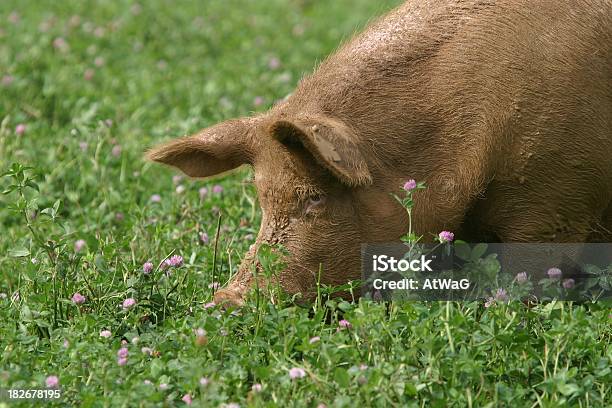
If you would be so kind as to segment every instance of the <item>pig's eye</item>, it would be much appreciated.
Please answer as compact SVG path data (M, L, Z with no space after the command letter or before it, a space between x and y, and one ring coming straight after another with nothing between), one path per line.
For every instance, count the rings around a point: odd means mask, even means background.
M305 210L307 214L308 213L314 210L318 207L319 207L324 203L326 198L322 195L317 194L309 197L306 206Z

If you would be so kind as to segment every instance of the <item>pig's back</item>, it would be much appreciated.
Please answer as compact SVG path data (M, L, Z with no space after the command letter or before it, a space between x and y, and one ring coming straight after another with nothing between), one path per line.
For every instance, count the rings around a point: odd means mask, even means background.
M434 110L482 108L483 104L511 103L512 96L528 89L542 96L572 82L585 82L581 88L585 91L595 86L595 96L606 99L610 104L612 68L612 0L583 0L564 2L555 0L495 1L410 1L406 2L382 18L376 21L323 62L314 73L302 81L290 99L290 106L297 110L318 109L360 123L375 123L391 116L407 121Z

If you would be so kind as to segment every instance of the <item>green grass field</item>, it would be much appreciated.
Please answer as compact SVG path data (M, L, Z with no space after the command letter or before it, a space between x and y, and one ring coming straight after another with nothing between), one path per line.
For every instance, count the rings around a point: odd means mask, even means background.
M226 313L209 304L216 284L224 285L257 233L260 215L248 169L212 182L173 177L178 173L143 161L143 152L155 143L192 132L225 119L261 111L291 92L298 80L350 35L398 1L300 0L170 2L166 1L61 1L3 0L0 4L0 174L16 163L34 168L0 178L0 189L14 190L0 197L0 390L0 407L30 406L36 402L8 400L6 389L61 389L61 398L43 403L49 406L241 406L318 407L420 406L597 407L611 406L612 362L610 307L603 304L547 303L530 309L518 302L485 308L482 303L391 303L330 301L307 308L254 297L240 312ZM163 270L156 266L169 256L182 255L183 264ZM154 264L151 273L142 272L146 261Z

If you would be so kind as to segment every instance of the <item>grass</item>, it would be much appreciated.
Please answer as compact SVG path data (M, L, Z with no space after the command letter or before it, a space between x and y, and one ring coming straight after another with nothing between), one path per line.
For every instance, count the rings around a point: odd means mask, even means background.
M234 403L244 406L442 406L609 406L612 358L610 308L603 303L584 305L555 302L528 308L519 302L484 308L482 303L390 303L330 301L304 308L254 297L240 312L228 313L206 305L212 298L214 283L224 284L257 233L260 215L247 169L215 181L172 180L175 173L142 161L143 151L156 142L192 132L224 119L263 110L292 90L299 78L372 17L390 8L396 1L339 0L332 2L302 0L175 2L159 0L136 3L125 1L63 1L3 0L0 7L0 174L16 162L34 169L0 179L2 190L31 178L38 188L20 187L0 199L0 389L44 388L48 376L58 376L62 399L45 403L51 406L183 406L187 393L195 406L217 406ZM165 272L156 267L170 255L182 255L184 263ZM32 402L3 400L0 406L30 406ZM124 366L117 363L120 348L129 350ZM154 262L154 272L144 275L142 268L146 261ZM292 367L304 370L302 378L289 378ZM135 298L136 306L125 309L121 306L126 298ZM77 305L71 299L78 292L86 301Z

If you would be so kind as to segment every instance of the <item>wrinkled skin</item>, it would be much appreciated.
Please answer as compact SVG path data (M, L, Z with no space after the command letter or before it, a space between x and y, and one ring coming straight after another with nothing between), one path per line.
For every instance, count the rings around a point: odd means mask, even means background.
M260 243L282 244L291 254L278 280L285 291L311 299L319 269L322 283L338 285L360 277L360 247L363 242L393 242L408 231L406 212L391 197L409 177L427 183L428 189L417 194L412 227L427 239L442 230L456 231L458 236L468 241L499 242L611 242L612 232L612 1L581 0L567 4L553 0L496 1L442 1L436 2L409 1L376 22L321 64L313 74L303 79L291 96L262 115L223 122L192 136L175 140L149 151L149 159L177 167L192 177L211 177L245 164L253 166L263 217L260 232L232 282L216 294L215 301L240 305L253 282L252 267Z

